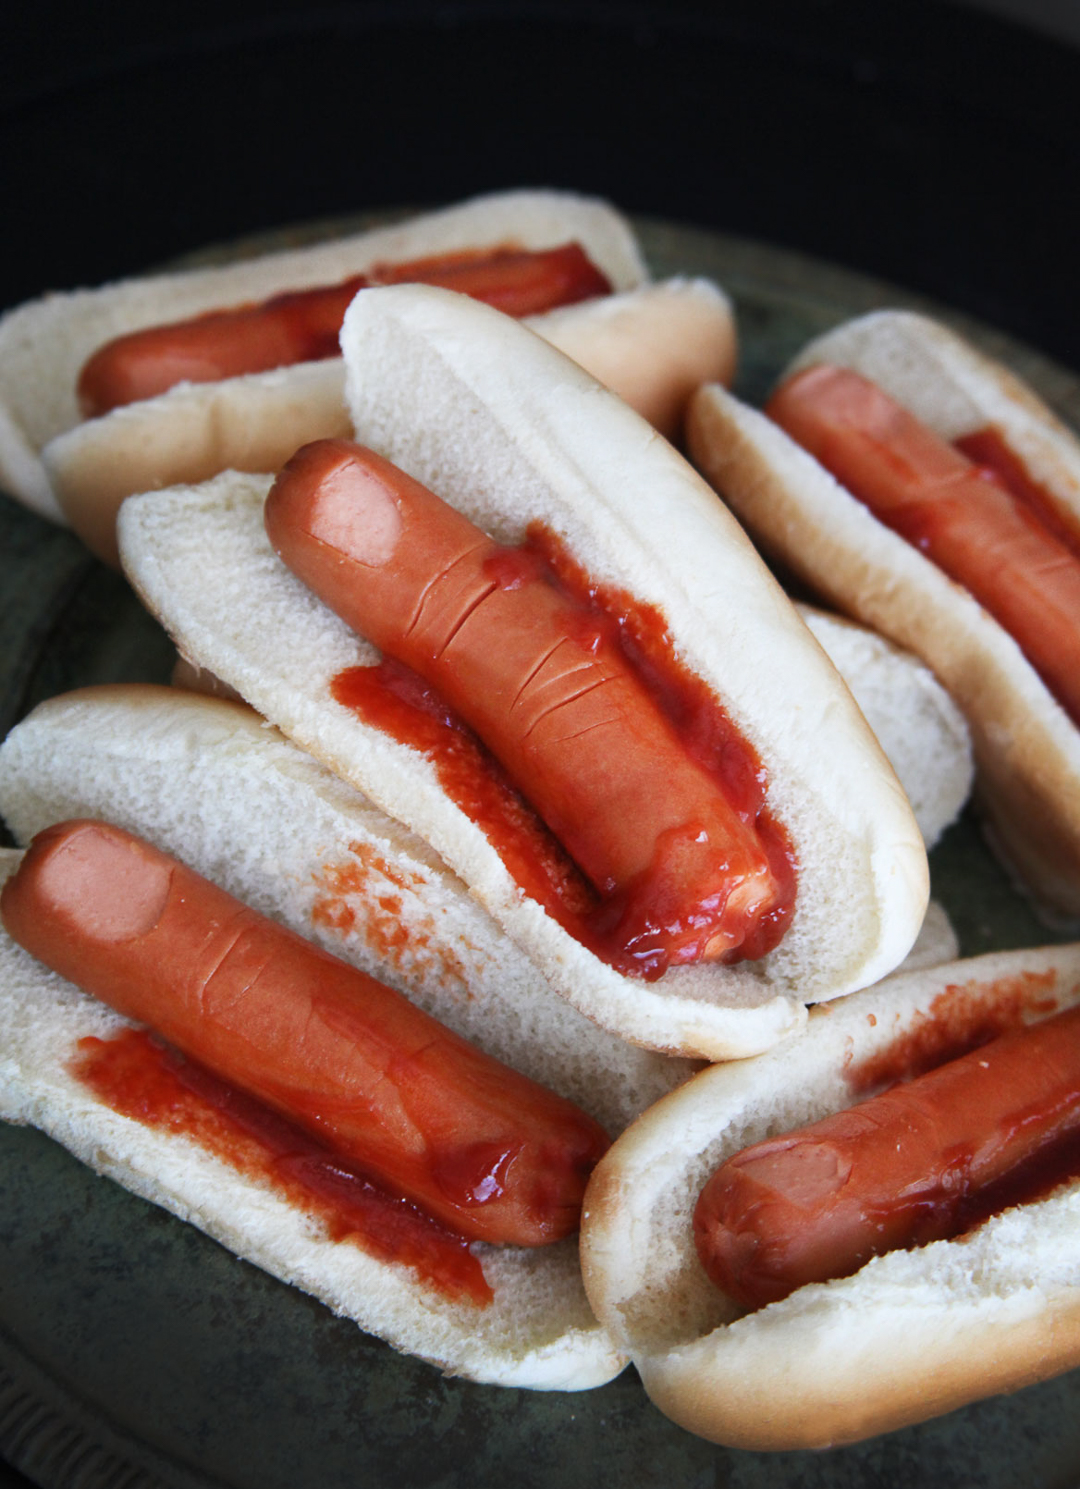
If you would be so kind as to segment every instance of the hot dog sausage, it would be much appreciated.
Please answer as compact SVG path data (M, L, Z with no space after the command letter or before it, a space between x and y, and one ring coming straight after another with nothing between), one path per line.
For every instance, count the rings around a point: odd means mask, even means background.
M1012 636L1074 722L1080 722L1080 561L992 471L973 463L870 382L848 370L822 365L797 374L779 387L765 410L886 524L916 546L975 597Z
M283 560L357 631L428 680L478 734L600 893L626 901L619 934L625 946L641 938L664 938L674 961L726 955L754 937L776 907L779 889L768 856L753 830L726 801L715 780L692 759L598 617L560 592L548 570L524 552L501 547L435 495L373 453L344 441L323 441L303 448L282 471L266 503L266 529Z
M242 905L233 897L134 836L100 822L62 823L38 835L0 899L0 913L10 934L43 962L127 1016L148 1024L181 1052L288 1116L468 1238L529 1246L553 1241L577 1229L585 1181L609 1140L596 1123L573 1105L473 1048L394 992Z
M750 1309L780 1299L804 1284L850 1275L875 1254L958 1235L985 1209L986 1192L1080 1129L1080 1006L1045 1021L1007 1033L982 1048L803 1129L750 1146L721 1165L702 1191L694 1215L695 1242L704 1268L721 1289Z
M246 305L131 333L103 345L84 365L76 388L83 417L96 417L116 407L159 395L180 382L207 382L338 355L338 338L345 312L356 292L369 285L411 282L439 285L483 301L518 318L611 292L610 282L590 261L579 245L572 243L551 250L531 252L510 249L448 255L376 267L336 285L282 294L260 304Z

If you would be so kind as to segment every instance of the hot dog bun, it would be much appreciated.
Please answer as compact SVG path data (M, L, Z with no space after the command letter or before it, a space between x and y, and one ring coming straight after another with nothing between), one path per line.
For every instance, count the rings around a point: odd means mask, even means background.
M40 455L65 519L98 556L116 566L115 516L122 500L130 494L174 484L200 482L223 470L276 471L300 445L315 439L351 434L351 424L343 400L344 368L338 358L203 384L182 384L159 397L124 406L79 424L47 443ZM582 365L670 437L678 431L690 394L705 381L729 382L734 369L735 335L730 303L716 286L704 279L679 279L635 288L527 318L526 324Z
M969 732L961 711L923 663L873 630L801 602L795 608L843 678L895 770L910 803L928 849L933 847L959 814L970 795L974 770Z
M148 276L91 289L52 294L12 310L0 320L0 486L45 516L65 520L40 459L42 447L80 422L75 393L78 373L89 355L107 341L136 329L266 298L285 291L338 282L377 263L512 242L530 250L576 240L617 290L627 290L648 278L634 235L623 217L602 201L554 191L515 191L474 198L459 205L349 237L217 267ZM136 423L141 439L166 438ZM281 397L273 395L273 411L280 413ZM241 392L240 403L250 411L250 398Z
M1080 1364L1080 1182L1071 1182L1049 1198L1004 1212L964 1238L878 1257L847 1279L802 1287L782 1301L747 1315L708 1281L693 1245L691 1215L701 1188L721 1161L750 1144L840 1110L857 1098L849 1077L913 1033L923 1049L976 1023L985 1010L999 1012L1003 1023L1041 1018L1080 1001L1080 946L995 954L887 979L872 990L812 1010L805 1035L753 1060L710 1068L651 1109L619 1139L596 1170L587 1195L581 1254L590 1300L618 1343L630 1353L653 1401L683 1427L715 1441L752 1450L822 1447L861 1439L943 1413L983 1396L1017 1388Z
M474 1043L586 1108L614 1133L691 1071L691 1065L636 1050L569 1010L425 846L240 705L167 688L110 686L52 698L16 727L0 749L0 810L19 842L70 816L96 816L137 832L248 903L389 984ZM268 1194L186 1140L169 1140L110 1111L67 1073L66 1065L74 1039L120 1025L120 1019L45 972L5 939L0 985L6 1031L0 1106L4 1118L40 1126L98 1169L201 1227L235 1252L312 1293L395 1345L454 1372L490 1382L568 1389L590 1386L614 1375L622 1363L592 1319L582 1293L574 1240L536 1251L487 1249L481 1254L497 1298L487 1311L448 1304L405 1269L378 1263L350 1245L334 1245L274 1194Z
M912 546L885 526L771 422L714 386L696 393L688 414L687 434L692 457L765 550L778 556L832 606L868 624L923 658L961 708L970 725L977 772L976 795L994 845L1049 919L1073 921L1080 915L1080 735L1010 636L973 598ZM1063 506L1080 501L1080 448L1041 404L1004 371L922 316L883 312L841 328L803 350L798 366L827 360L863 372L940 434L950 439L992 423L1004 431L1033 473Z
M643 420L548 345L503 316L444 292L407 287L366 292L352 303L343 333L354 423L364 439L502 541L520 541L531 521L542 522L596 582L629 592L664 615L680 659L712 687L766 769L773 809L790 836L800 866L795 918L779 948L756 964L682 966L652 985L623 977L588 952L521 893L484 835L444 794L429 763L331 700L328 684L338 671L376 656L277 562L261 525L267 480L230 474L206 485L132 497L120 512L121 555L128 574L189 659L225 680L295 739L431 843L561 993L596 1021L643 1045L707 1057L743 1055L765 1047L803 1024L807 1002L875 981L905 956L922 919L927 889L924 849L906 800L846 689L736 525L690 468Z

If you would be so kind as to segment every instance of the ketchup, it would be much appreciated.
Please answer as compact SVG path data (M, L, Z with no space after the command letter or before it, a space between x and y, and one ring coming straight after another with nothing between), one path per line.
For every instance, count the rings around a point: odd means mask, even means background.
M970 1051L796 1131L764 1140L734 1155L718 1168L701 1192L694 1216L695 1241L704 1270L725 1292L750 1309L780 1299L803 1285L851 1275L872 1256L960 1236L1006 1207L1044 1197L1063 1182L1080 1177L1080 1009L1078 1005L1036 1023L1013 1028Z
M765 410L880 519L970 593L1014 639L1045 685L1073 721L1080 725L1080 562L1075 534L1063 537L1060 516L1047 517L1049 504L994 433L969 436L965 447L988 454L994 465L975 464L870 381L846 369L819 364L794 375L774 392Z
M264 301L210 312L189 319L132 332L106 343L87 360L78 379L77 399L84 418L97 417L114 408L159 395L180 382L209 382L337 356L343 317L356 293L367 287L408 282L441 286L472 297L518 318L610 293L611 283L574 242L545 250L528 251L509 245L487 250L463 251L396 264L378 264L335 285L287 292Z
M972 1051L1032 1019L1046 1017L1059 1009L1054 991L1058 976L1050 969L1044 973L1026 972L987 983L951 984L936 996L926 1011L917 1013L906 1030L874 1055L848 1065L844 1075L854 1097L863 1098L900 1081L909 1080Z
M647 932L630 947L619 936L630 894L605 895L592 886L510 781L497 761L433 688L400 662L386 659L376 666L346 669L331 682L335 699L434 762L443 790L481 828L518 884L582 944L624 974L655 981L675 962L668 940L682 928L665 918L663 877L654 870L641 876L656 897ZM581 625L612 637L673 727L687 755L711 775L738 816L754 828L779 888L775 903L729 960L762 957L780 941L793 911L797 871L790 843L766 806L766 775L757 757L704 684L675 660L670 636L658 610L637 604L628 594L593 584L550 533L534 524L522 549L501 549L498 560L505 580L519 566L528 573L542 565L562 591L581 606Z
M487 1307L494 1295L468 1242L408 1201L385 1190L360 1170L282 1117L142 1030L127 1029L108 1039L80 1039L72 1073L112 1109L155 1130L184 1135L246 1177L267 1183L292 1204L319 1218L332 1241L352 1243L377 1260L407 1265L446 1299Z
M1025 464L1010 447L999 429L991 425L954 440L953 446L980 468L991 471L1010 492L1033 512L1043 526L1080 559L1080 535L1075 522L1069 523L1064 512L1054 501L1048 490L1031 476Z

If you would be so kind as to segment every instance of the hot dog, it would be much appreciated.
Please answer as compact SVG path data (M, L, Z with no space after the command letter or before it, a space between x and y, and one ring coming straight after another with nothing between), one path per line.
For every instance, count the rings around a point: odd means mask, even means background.
M91 814L137 831L255 907L403 992L440 1022L590 1111L614 1132L691 1070L687 1063L646 1054L602 1033L555 996L428 850L241 706L161 688L110 687L52 699L16 727L0 749L0 812L22 842L69 816ZM4 1116L42 1126L95 1166L203 1227L241 1255L306 1289L402 1348L470 1377L502 1383L576 1389L610 1377L621 1365L584 1303L572 1239L545 1248L479 1252L495 1296L485 1308L452 1302L412 1270L324 1237L294 1202L262 1191L256 1181L180 1137L126 1122L71 1075L69 1060L81 1037L113 1038L124 1025L119 1017L66 991L8 946L1 981L5 1023Z
M1013 1145L1076 1117L1076 1080L1068 1071L1080 999L1080 948L1071 946L993 955L887 979L876 988L813 1010L805 1037L749 1062L708 1070L645 1114L611 1149L587 1191L582 1250L587 1289L598 1314L631 1354L654 1401L683 1426L717 1441L748 1448L819 1447L875 1435L1066 1369L1080 1361L1080 1252L1075 1239L1080 1190L1075 1148L1001 1185ZM693 1239L695 1208L707 1233L717 1218L731 1220L731 1238L717 1243L719 1288L706 1274ZM993 1182L979 1197L965 1183L982 1167ZM959 1087L986 1089L984 1099L971 1105L955 1100ZM878 1161L864 1161L861 1134L878 1146ZM911 1078L878 1098L865 1099L875 1087ZM782 1210L799 1214L795 1233L780 1223ZM815 1215L825 1221L822 1238L811 1227ZM744 1173L742 1205L735 1174Z
M576 242L540 251L504 248L382 265L332 286L289 292L254 305L218 311L120 336L100 347L84 364L77 383L77 400L85 418L99 417L113 409L164 394L179 382L211 382L337 356L340 327L349 304L358 291L376 284L407 282L437 284L480 300L518 318L609 294L612 286Z
M1072 1009L1034 1026L1017 1029L855 1107L785 1135L756 1144L723 1163L703 1188L693 1215L698 1256L713 1282L746 1308L756 1308L787 1296L801 1286L851 1275L873 1256L963 1234L984 1205L990 1213L1009 1181L1022 1185L1024 1171L1041 1170L1080 1130L1080 1010Z
M343 367L338 357L210 383L180 384L158 397L118 408L114 413L80 423L47 443L41 459L66 519L95 553L116 565L115 518L120 503L128 494L172 483L201 481L226 468L275 471L302 442L352 432L343 401ZM703 380L729 381L734 367L734 328L729 301L710 280L678 279L647 285L526 318L529 327L582 364L670 437L677 434L688 397Z
M474 524L391 464L354 443L326 441L303 447L281 472L266 502L265 519L273 546L286 563L354 629L428 681L479 735L598 891L605 891L619 907L611 938L632 966L658 957L675 964L775 946L787 920L792 873L781 850L772 856L707 771L692 759L616 643L586 610L558 592L543 567L492 541Z
M0 320L0 485L55 521L68 521L97 554L115 565L115 512L125 495L171 483L203 480L225 468L273 471L305 440L348 433L337 344L342 312L357 287L410 274L477 293L522 316L673 434L687 397L703 378L731 379L735 331L728 300L703 279L650 285L633 234L624 220L603 203L556 192L513 192L475 200L389 228L214 269L195 269L46 298L19 308ZM615 293L582 299L605 286Z
M266 483L230 478L217 488L134 497L121 514L121 549L127 572L188 657L236 688L291 735L432 843L563 994L605 1025L651 1046L708 1055L748 1053L801 1023L805 1000L871 980L904 954L925 904L924 858L912 819L850 699L739 532L679 458L632 413L551 349L488 309L432 288L373 289L352 302L343 333L354 419L369 444L501 543L519 543L532 523L585 574L584 583L630 599L630 628L677 657L691 683L718 699L758 761L799 870L794 916L777 949L757 961L675 968L650 986L608 967L520 887L483 828L446 795L435 765L333 696L335 678L380 659L274 561L260 528ZM757 625L776 685L768 702L751 638ZM836 751L807 750L801 742L827 717ZM231 575L228 594L206 579L206 552ZM185 571L198 543L200 577Z
M919 421L874 384L849 370L822 365L793 375L776 390L765 411L885 522L976 598L1014 639L1053 695L1075 722L1080 714L1080 690L1076 681L1080 654L1080 563L1067 534L1054 531L991 468L978 465Z
M970 734L961 712L924 663L870 629L800 601L795 608L846 683L894 769L912 809L928 850L935 846L947 828L956 821L970 794L973 774ZM171 680L175 686L237 701L238 695L213 674L178 657ZM956 944L936 959L951 960L957 953Z
M0 744L0 815L22 846L51 824L73 817L97 816L141 835L247 903L398 990L458 1034L589 1111L608 1131L620 1131L649 1104L694 1070L693 1064L644 1052L600 1030L559 999L430 850L244 706L170 687L110 685L57 696L38 706Z
M49 828L35 838L0 899L0 915L8 934L45 964L125 1016L149 1026L177 1050L317 1134L336 1154L359 1164L467 1239L518 1245L542 1245L575 1232L586 1175L609 1143L599 1126L575 1108L454 1036L385 985L320 951L126 830L90 819L78 819Z
M1029 391L941 327L913 315L883 312L841 329L807 348L775 396L774 411L804 435L853 490L875 466L875 457L853 456L854 443L810 429L795 407L802 389L829 387L852 408L877 409L878 435L858 434L864 453L879 448L881 430L899 430L904 443L875 467L899 474L889 516L879 516L789 444L779 431L717 390L701 391L688 417L688 436L696 461L757 537L832 603L922 656L961 707L971 727L977 770L976 794L992 843L1050 920L1080 915L1080 738L1077 734L1070 657L1076 567L1069 536L1080 483L1080 447ZM940 566L971 555L992 561L981 575ZM1025 485L1038 487L1041 517L1022 495ZM984 498L979 508L958 504L964 492ZM982 510L988 503L997 513L992 528ZM915 545L900 534L904 527L915 532ZM851 375L872 379L870 391Z

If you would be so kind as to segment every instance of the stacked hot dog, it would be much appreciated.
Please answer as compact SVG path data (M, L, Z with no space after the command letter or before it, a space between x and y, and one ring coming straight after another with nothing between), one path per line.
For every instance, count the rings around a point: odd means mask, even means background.
M1076 947L992 956L884 980L877 988L813 1011L808 1036L741 1066L717 1066L653 1108L604 1158L591 1185L582 1251L590 1300L613 1334L632 1354L655 1401L692 1431L743 1447L823 1446L871 1436L1080 1363L1080 1170L1080 1045L1074 1008L1080 989ZM1049 916L1075 918L1079 738L1064 676L1080 622L1075 595L1080 523L1080 447L1029 392L950 333L917 315L881 312L815 341L781 380L763 415L714 386L695 394L686 426L691 454L756 538L826 599L923 656L962 707L973 735L979 805L1002 855ZM645 1260L659 1250L667 1259L662 1273Z
M272 738L236 705L162 694L62 699L18 728L0 756L0 808L22 842L47 826L5 890L4 919L14 937L117 1011L73 994L8 946L14 1015L5 1115L39 1123L135 1186L409 1350L479 1379L576 1389L609 1377L630 1355L665 1411L717 1440L779 1445L876 1431L1029 1377L1031 1361L972 1381L948 1363L859 1417L846 1407L852 1354L814 1397L783 1411L763 1404L787 1355L794 1300L856 1285L793 1273L793 1298L775 1304L714 1258L752 1252L745 1220L710 1190L697 1224L712 1283L692 1243L691 1210L718 1158L850 1098L842 1066L868 1026L887 1050L900 1024L926 1018L938 1049L974 1042L970 1027L1040 1018L1073 998L1069 961L888 980L916 940L928 895L924 842L898 780L843 681L713 491L646 421L564 354L567 350L669 431L691 385L729 377L733 358L727 302L708 285L644 286L637 248L618 218L595 203L518 193L266 267L249 290L232 270L190 276L174 316L161 314L166 280L28 306L0 326L17 368L0 386L25 385L29 341L77 325L78 359L9 405L8 479L42 506L47 471L73 523L109 554L117 518L123 568L187 659L233 689L294 742ZM732 501L799 485L810 462L774 427L713 389L696 400L690 448ZM711 319L710 343L643 388L632 328L644 306ZM954 982L978 983L945 1038L924 1009ZM836 656L884 643L808 615ZM967 783L961 742L952 797L921 820L930 838L956 809ZM134 1076L154 1091L153 1117L123 1104ZM688 1058L727 1061L652 1107L689 1074ZM950 705L934 702L936 738L957 736ZM297 930L359 964L349 971L295 937ZM589 1313L572 1237L584 1201L583 1258ZM1055 1273L1052 1308L1071 1308L1072 1286ZM657 1132L667 1159L635 1168ZM748 1383L726 1393L732 1348ZM516 1069L505 1070L461 1040L464 1033ZM75 423L75 373L79 383L90 421ZM663 1243L643 1253L629 1240L647 1231ZM744 1403L725 1416L714 1394Z

